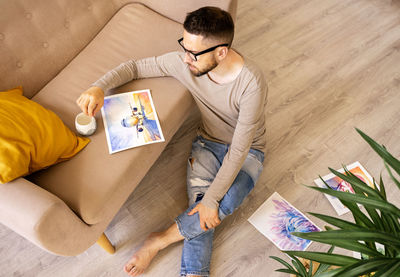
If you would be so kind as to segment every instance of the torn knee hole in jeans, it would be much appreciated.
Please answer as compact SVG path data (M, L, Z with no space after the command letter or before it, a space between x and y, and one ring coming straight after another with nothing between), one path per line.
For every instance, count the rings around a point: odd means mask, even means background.
M206 180L204 180L200 178L197 177L189 180L190 181L190 185L192 188L195 187L208 187L210 184L210 182Z
M201 201L204 196L204 193L195 193L194 197L195 195L195 202Z

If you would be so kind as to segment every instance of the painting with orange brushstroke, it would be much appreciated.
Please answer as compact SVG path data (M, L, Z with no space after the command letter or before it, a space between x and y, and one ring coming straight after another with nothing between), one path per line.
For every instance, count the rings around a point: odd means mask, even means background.
M350 184L332 173L321 178L327 183L327 185L331 188L337 191L342 191L352 193L354 194L354 190ZM348 170L369 186L375 188L373 178L358 161L346 167ZM327 198L332 205L339 216L349 212L349 209L347 208L335 197L325 194ZM326 188L326 186L321 179L317 179L313 181L320 187ZM343 168L337 171L343 173L345 172Z

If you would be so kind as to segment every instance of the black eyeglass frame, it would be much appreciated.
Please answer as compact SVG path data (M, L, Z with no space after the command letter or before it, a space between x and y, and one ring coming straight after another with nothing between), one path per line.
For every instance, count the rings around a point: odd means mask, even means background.
M199 56L212 51L219 47L228 46L230 45L226 43L224 44L220 44L216 46L212 47L197 53L193 53L192 51L186 49L182 43L183 39L183 37L178 40L179 45L183 48L184 51L193 55L195 61L197 61L197 56Z

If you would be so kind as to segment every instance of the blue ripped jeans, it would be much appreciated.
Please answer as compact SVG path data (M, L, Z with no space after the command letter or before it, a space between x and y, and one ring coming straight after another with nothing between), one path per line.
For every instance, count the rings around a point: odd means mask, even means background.
M205 139L200 136L192 143L192 152L188 162L187 171L187 189L189 200L189 208L175 219L181 234L185 239L182 253L181 268L181 276L194 275L209 276L209 271L212 249L214 229L210 229L207 231L201 230L198 212L190 217L188 214L197 204L202 198L215 177L229 148L229 145L213 142ZM218 213L221 221L227 216L233 213L240 205L253 188L263 168L264 154L260 151L251 148L240 171L228 191L220 202Z

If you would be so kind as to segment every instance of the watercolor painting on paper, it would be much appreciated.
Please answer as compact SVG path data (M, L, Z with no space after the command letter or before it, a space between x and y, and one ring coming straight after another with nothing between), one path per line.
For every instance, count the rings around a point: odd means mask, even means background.
M163 142L164 138L152 99L149 90L141 90L113 95L105 97L104 101L104 105L101 110L110 154L125 150L131 148L153 143Z
M313 232L320 231L320 228L312 222L302 213L283 198L276 192L275 192L266 200L248 220L253 226L276 245L281 250L299 250L301 251L306 250L311 243L311 241L294 236L289 233L294 232Z
M354 194L354 190L351 185L332 173L322 177L329 187L337 191L342 191L352 193ZM373 178L358 161L345 167L361 180L374 189L374 185ZM340 216L350 211L347 208L335 197L325 194L325 195L339 216ZM319 187L326 188L325 183L320 179L313 180ZM345 172L343 168L337 171L341 173Z

